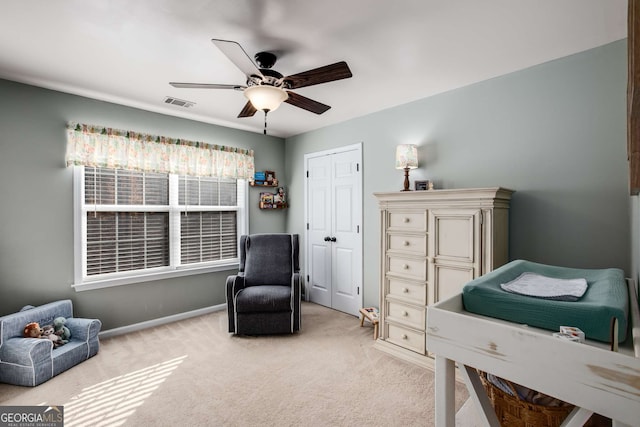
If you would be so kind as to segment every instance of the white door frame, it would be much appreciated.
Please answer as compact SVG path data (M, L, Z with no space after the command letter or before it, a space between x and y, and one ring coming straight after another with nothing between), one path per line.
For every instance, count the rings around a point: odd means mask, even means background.
M360 285L360 297L359 302L361 308L364 294L363 287L363 211L362 205L363 199L363 188L362 169L359 177L358 186L360 190L360 218L356 218L360 228L358 235L359 239L358 247L361 255L361 262L356 270L357 272ZM362 168L362 142L358 143L334 148L317 152L308 153L304 155L304 170L306 174L308 170L308 160L312 158L350 151L357 151L359 166ZM305 235L305 273L310 271L309 262L309 231L307 225L309 222L309 216L308 207L309 203L308 196L308 181L305 180L304 193L304 213ZM310 294L310 284L306 277L304 278L305 288L305 300L309 302Z

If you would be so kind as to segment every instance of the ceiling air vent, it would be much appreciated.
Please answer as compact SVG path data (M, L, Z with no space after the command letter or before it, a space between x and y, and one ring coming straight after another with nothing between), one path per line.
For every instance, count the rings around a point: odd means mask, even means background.
M189 108L195 105L195 102L188 101L179 99L172 97L167 96L164 100L165 103L178 106L180 107Z

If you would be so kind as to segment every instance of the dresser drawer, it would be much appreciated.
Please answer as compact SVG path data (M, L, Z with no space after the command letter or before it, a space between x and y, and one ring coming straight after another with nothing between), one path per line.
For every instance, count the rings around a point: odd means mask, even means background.
M427 284L423 282L421 283L417 283L390 278L388 281L388 285L387 294L396 297L408 300L413 303L420 305L427 305Z
M397 256L388 256L389 262L389 272L404 277L422 281L426 281L427 275L427 262L426 258L420 259L414 259Z
M427 231L427 210L415 211L408 210L410 211L388 211L388 228L390 231L395 230L399 230L425 232Z
M386 319L423 331L426 326L426 307L417 307L387 300L386 303Z
M389 234L387 241L388 243L388 250L422 256L427 256L427 238L426 234L417 236L397 234Z
M419 332L391 323L385 323L385 332L386 340L394 344L421 354L425 354L425 332Z

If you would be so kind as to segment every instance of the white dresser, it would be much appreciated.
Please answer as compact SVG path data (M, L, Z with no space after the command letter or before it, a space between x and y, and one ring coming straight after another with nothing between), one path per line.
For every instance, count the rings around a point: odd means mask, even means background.
M508 262L508 248L509 208L512 191L504 188L480 188L474 189L439 190L375 193L380 209L381 256L380 261L380 336L375 345L379 349L406 360L428 367L433 366L426 345L426 323L428 306L459 293L465 283Z

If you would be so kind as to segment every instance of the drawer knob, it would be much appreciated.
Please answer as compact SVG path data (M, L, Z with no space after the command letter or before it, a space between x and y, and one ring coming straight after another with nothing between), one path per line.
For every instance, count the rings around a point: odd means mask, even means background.
M402 267L404 270L408 270L409 269L409 265L405 264L404 263Z
M410 246L410 242L408 241L403 241L403 245L406 246Z
M402 293L407 293L409 292L408 288L404 287L402 289Z
M406 317L407 315L408 317L408 312L407 311L403 311L402 314L402 316Z
M404 219L403 217L403 221L404 223L408 223L410 222L410 218L406 217Z
M402 334L401 337L404 341L405 340L409 338L408 337L406 334Z

